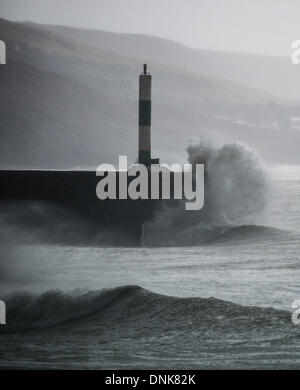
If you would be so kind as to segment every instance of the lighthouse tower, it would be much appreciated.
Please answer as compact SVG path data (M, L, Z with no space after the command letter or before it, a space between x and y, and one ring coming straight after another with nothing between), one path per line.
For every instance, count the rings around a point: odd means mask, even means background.
M151 159L151 101L152 79L152 75L147 72L147 64L143 64L143 73L139 77L139 154L138 159L139 163L148 166L159 163L159 159Z

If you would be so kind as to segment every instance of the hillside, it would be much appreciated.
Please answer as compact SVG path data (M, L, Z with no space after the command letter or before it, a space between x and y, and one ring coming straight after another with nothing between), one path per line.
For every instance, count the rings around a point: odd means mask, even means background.
M118 54L137 58L147 62L159 62L168 66L183 68L190 72L200 73L213 77L222 78L254 88L262 90L286 99L300 101L300 90L298 86L300 82L300 76L299 67L292 64L290 57L279 57L240 53L221 52L204 50L196 50L178 43L155 37L132 34L118 34L110 32L76 29L71 27L57 26L39 26L47 31L51 31L62 37L67 37L103 50L108 50Z
M181 45L158 38L71 29L9 22L0 18L0 36L7 44L7 65L0 67L0 84L3 92L0 97L0 130L1 134L0 153L0 168L81 168L94 167L102 162L116 162L119 155L126 154L133 162L137 154L137 113L138 77L143 61L150 59L150 69L154 76L153 85L153 155L161 157L162 161L181 161L185 159L185 148L189 138L197 137L205 131L219 140L238 140L246 142L255 149L268 161L299 163L300 159L297 146L300 141L300 131L288 118L297 116L298 109L296 105L258 89L252 88L193 69L186 64L171 61L168 55L170 46L176 55L188 59L181 51L194 51ZM152 58L143 57L138 51L148 49Z

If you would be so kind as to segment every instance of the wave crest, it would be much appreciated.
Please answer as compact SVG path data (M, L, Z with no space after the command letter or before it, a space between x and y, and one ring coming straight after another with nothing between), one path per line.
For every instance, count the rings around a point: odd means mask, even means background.
M7 325L0 328L0 334L42 329L63 326L69 329L74 326L89 331L95 330L99 331L114 327L121 332L162 332L170 333L174 328L174 331L198 331L209 332L216 328L229 331L233 328L245 332L258 326L265 327L287 326L290 332L290 313L270 308L247 307L214 298L181 298L157 294L137 286L123 286L117 288L85 292L78 290L67 293L60 291L50 291L38 296L25 293L17 293L7 298Z

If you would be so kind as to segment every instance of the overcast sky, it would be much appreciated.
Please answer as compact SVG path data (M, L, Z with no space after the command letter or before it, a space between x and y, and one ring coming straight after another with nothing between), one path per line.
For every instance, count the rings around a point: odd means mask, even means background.
M59 24L119 32L128 32L148 34L172 39L193 47L218 50L252 52L277 55L289 55L292 40L300 39L300 0L0 0L0 17L12 20L24 20L52 24Z

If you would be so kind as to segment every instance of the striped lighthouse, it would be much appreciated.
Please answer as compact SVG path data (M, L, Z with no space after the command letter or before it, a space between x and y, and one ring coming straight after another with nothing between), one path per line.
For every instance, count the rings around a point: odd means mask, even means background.
M147 166L151 166L151 97L152 79L152 75L147 72L147 64L144 64L143 69L143 73L139 77L139 155L138 159L140 164L143 164Z

